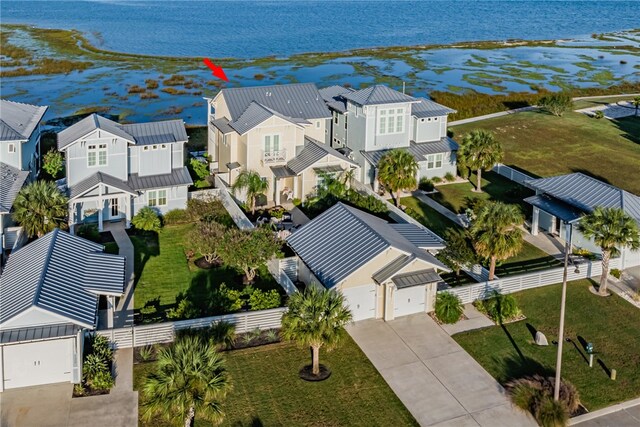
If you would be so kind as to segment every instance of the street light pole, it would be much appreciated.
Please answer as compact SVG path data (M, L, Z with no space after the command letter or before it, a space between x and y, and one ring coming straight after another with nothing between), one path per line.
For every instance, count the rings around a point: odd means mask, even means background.
M561 378L561 371L564 336L564 325L565 315L566 297L567 285L568 271L569 253L571 249L572 231L573 225L567 224L570 227L569 236L565 243L565 249L564 266L561 298L560 319L558 338L558 343L557 358L555 379L554 392L554 400L559 401Z

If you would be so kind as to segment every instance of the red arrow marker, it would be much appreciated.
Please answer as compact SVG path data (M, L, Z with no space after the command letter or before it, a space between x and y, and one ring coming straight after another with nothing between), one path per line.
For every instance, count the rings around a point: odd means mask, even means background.
M224 72L224 70L220 67L213 64L211 60L207 58L203 59L204 64L208 66L212 71L213 76L214 76L228 82L229 80Z

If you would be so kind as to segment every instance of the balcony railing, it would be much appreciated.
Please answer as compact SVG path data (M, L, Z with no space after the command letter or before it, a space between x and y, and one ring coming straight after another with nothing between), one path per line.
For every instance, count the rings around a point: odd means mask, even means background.
M286 149L281 150L267 151L263 151L263 163L265 164L282 163L286 162Z

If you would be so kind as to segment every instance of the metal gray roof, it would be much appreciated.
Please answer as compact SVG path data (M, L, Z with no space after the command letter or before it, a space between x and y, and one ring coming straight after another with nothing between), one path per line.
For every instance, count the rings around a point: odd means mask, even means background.
M168 174L141 176L137 174L129 174L128 186L135 190L183 186L192 185L193 182L186 166L178 169L172 169L172 172Z
M229 88L222 89L221 92L231 115L230 120L236 121L252 102L261 104L287 117L311 119L331 118L330 113L316 86L312 83L267 86L257 87Z
M380 285L410 263L415 259L415 255L406 255L402 254L393 261L372 275L373 280Z
M432 255L410 243L407 239L397 232L384 220L341 203L338 203L305 225L288 237L287 242L321 282L328 288L333 287L383 251L390 247L423 260L438 268L448 271L446 267Z
M347 93L340 95L344 98L360 105L365 105L388 104L397 103L416 102L418 99L402 93L383 85L375 85L370 87L363 89Z
M328 145L307 136L305 136L305 145L302 151L295 157L287 162L287 167L296 175L315 164L319 160L328 155L333 156L341 160L357 166L355 162Z
M79 326L69 323L64 323L62 324L50 325L34 327L0 330L0 344L6 344L18 342L41 340L73 336L75 336L81 328Z
M454 113L457 111L442 105L430 100L423 98L417 98L420 102L412 104L411 109L412 115L418 118L434 117L443 116Z
M389 224L393 229L402 235L413 244L418 247L428 249L441 249L445 247L444 241L437 235L428 229L419 227L417 225L408 223L403 223L401 224Z
M334 100L336 101L331 101L327 102L327 106L331 109L335 110L341 113L346 113L348 110L346 103L346 101L342 100Z
M270 169L271 169L273 173L275 178L279 179L281 178L285 178L289 177L296 176L296 173L291 170L290 168L285 165L279 165L277 166L271 166Z
M67 318L71 322L87 327L94 327L98 298L97 294L122 295L125 283L125 257L102 253L104 246L56 229L13 253L9 258L0 282L0 324L34 306Z
M94 113L81 120L73 125L58 133L58 149L61 150L93 131L97 129L103 130L126 140L133 144L141 145L180 142L186 142L188 138L183 120L172 120L144 123L125 124L123 125Z
M241 164L238 162L237 161L228 163L225 164L227 168L233 170L241 167Z
M313 167L314 172L319 173L335 173L342 172L345 170L339 165L327 165L325 166Z
M582 215L581 211L559 200L549 196L542 194L525 198L524 201L549 213L563 220L563 221L571 223L579 219Z
M402 289L436 282L440 282L442 279L434 269L427 269L419 271L401 274L393 277L392 280L398 289Z
M14 201L18 193L24 184L29 174L29 171L21 171L18 169L4 163L0 162L0 213L9 213L12 207Z
M551 196L585 212L591 212L595 207L600 206L612 208L620 208L640 223L640 197L581 173L573 173L571 174L546 178L528 180L524 183L535 190Z
M275 116L287 121L296 125L308 124L310 123L303 118L296 118L287 116L254 101L250 103L244 112L235 120L229 122L229 126L241 135L249 131L271 117Z
M319 92L322 98L327 102L334 101L337 96L348 93L355 91L353 89L347 88L340 85L333 85L328 87L320 89L319 88Z
M232 133L236 131L229 125L229 121L227 118L223 117L222 118L211 120L210 123L224 134Z
M48 108L47 106L38 106L6 100L0 100L0 141L5 141L28 140L41 121Z
M110 175L102 172L98 172L81 181L69 188L69 195L70 199L74 199L93 189L101 183L128 193L135 195L137 195L137 193L128 183Z
M413 155L417 162L422 162L426 161L425 156L431 154L444 153L458 150L459 146L454 140L448 137L444 137L439 140L432 142L425 142L417 143L411 140L409 147L401 147L400 150L406 150ZM368 151L360 150L361 154L373 165L376 166L382 157L392 149L382 149L384 150Z

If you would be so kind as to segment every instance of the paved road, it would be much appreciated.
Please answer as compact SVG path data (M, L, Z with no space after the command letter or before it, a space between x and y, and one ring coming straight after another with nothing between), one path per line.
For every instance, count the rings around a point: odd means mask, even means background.
M640 426L640 398L631 401L616 405L574 418L570 421L570 425L577 425L580 427L636 427Z
M536 426L535 421L528 415L512 406L502 387L468 354L426 314L417 314L388 322L377 320L362 321L349 326L347 330L421 426L469 426L514 427Z

